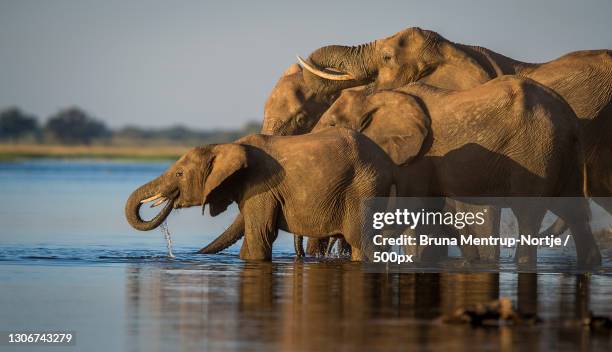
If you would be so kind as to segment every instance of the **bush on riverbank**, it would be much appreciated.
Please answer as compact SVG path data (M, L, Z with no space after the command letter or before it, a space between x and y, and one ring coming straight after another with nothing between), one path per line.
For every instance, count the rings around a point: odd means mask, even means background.
M73 107L61 110L49 118L44 124L40 124L38 119L16 107L11 107L0 112L0 143L4 144L3 150L5 155L13 152L27 154L25 150L31 151L35 154L43 153L44 148L36 148L35 145L54 146L53 150L69 150L56 148L60 146L91 146L114 147L135 148L141 149L148 148L187 147L205 144L229 142L237 139L247 134L260 132L261 124L254 122L248 123L241 128L224 130L198 130L179 125L162 128L151 128L135 126L128 126L117 129L109 129L103 121L93 117L83 110L77 107ZM21 145L21 147L9 147L12 145ZM82 150L74 147L73 151Z

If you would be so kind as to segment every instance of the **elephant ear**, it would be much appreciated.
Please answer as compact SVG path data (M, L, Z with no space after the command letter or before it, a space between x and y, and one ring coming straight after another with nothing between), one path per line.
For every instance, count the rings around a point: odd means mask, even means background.
M367 111L358 122L358 129L381 147L397 165L406 164L415 158L419 153L429 133L430 121L428 116L422 109L417 101L411 95L392 91L385 91L374 94L368 98Z
M212 152L213 156L208 167L208 174L205 179L204 186L203 205L203 211L206 204L210 204L210 212L211 216L215 216L224 211L232 201L231 190L224 189L223 185L229 178L240 170L247 167L247 155L245 147L239 144L222 144L214 147Z

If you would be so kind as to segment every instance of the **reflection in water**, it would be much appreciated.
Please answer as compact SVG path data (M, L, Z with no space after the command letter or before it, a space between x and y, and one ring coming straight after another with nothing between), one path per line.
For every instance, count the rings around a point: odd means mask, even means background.
M61 327L78 332L77 350L117 349L113 344L126 344L133 349L152 351L185 350L346 350L409 350L421 344L432 350L473 350L478 347L494 350L531 350L535 349L574 350L606 348L612 343L609 333L583 328L575 323L591 311L598 315L612 316L612 266L608 264L598 272L609 275L577 276L553 274L510 274L517 268L510 262L514 249L503 252L500 267L477 267L481 271L505 271L499 274L487 273L466 274L432 273L381 274L366 273L359 264L336 261L321 263L293 262L293 244L290 236L280 237L275 243L274 263L245 263L237 259L237 247L226 254L211 256L194 255L193 251L225 229L236 214L236 207L216 218L202 217L200 209L186 209L168 220L174 236L176 258L169 260L160 233L145 235L128 227L123 214L124 198L136 187L162 173L168 163L139 163L42 160L0 164L0 191L7 206L0 209L3 234L0 238L0 306L2 330L54 330ZM537 326L486 328L441 324L437 318L467 304L487 301L508 296L523 313L536 312L546 322ZM552 256L553 252L542 248L538 272L572 271L573 248L565 248L562 256ZM601 248L612 248L610 221L595 221L611 217L600 215L603 210L595 205L593 223ZM72 206L69 212L56 204L90 204L91 198L96 200L95 212L89 206ZM124 282L115 275L127 269L124 290L116 288ZM602 252L608 263L612 263L612 250ZM112 347L98 343L105 337ZM126 316L120 316L124 306Z
M399 274L365 273L359 263L341 262L310 263L296 262L276 262L181 266L130 266L127 270L127 317L131 346L141 350L162 351L179 346L183 349L230 350L245 348L251 350L388 350L407 349L416 345L427 346L434 350L472 350L476 347L505 350L546 348L552 346L560 350L586 350L608 346L612 341L610 333L593 331L581 326L579 321L592 311L600 315L612 315L612 279L608 276L599 276L521 273L517 274L501 273L409 273ZM445 325L436 318L471 304L488 302L502 296L510 297L521 314L538 314L545 322L535 326L504 326L497 328L478 328L462 325Z

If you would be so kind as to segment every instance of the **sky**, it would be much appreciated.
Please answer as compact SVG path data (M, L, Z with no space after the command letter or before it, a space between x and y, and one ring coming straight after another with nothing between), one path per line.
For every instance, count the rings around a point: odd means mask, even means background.
M203 129L240 127L248 121L261 121L266 98L283 71L296 60L295 55L306 56L318 47L330 44L353 45L389 36L405 28L415 26L436 31L452 41L483 46L516 59L534 62L547 61L573 50L612 48L612 0L530 0L438 1L434 0L372 1L343 0L339 1L254 1L208 0L204 1L30 0L0 0L0 109L15 105L43 120L63 108L76 105L115 128L130 125L157 127L180 124Z

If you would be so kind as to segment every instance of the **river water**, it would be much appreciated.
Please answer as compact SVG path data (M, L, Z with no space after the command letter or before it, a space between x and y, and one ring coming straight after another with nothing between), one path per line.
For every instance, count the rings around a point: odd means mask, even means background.
M0 213L0 331L73 331L76 335L75 346L28 346L26 350L91 351L147 350L152 351L185 350L221 351L225 350L300 351L327 350L354 351L411 350L417 345L426 350L608 350L612 343L611 331L581 326L580 319L592 314L612 317L612 276L607 268L595 274L515 273L511 272L441 273L431 271L397 274L370 273L359 264L337 259L295 261L291 236L282 233L274 245L273 263L246 263L238 259L239 243L219 255L198 255L193 253L221 232L232 220L236 213L235 207L215 218L201 215L201 209L184 209L171 215L167 223L172 236L175 259L167 256L166 242L160 230L142 233L130 228L123 216L124 201L133 189L163 172L168 163L147 163L39 160L26 162L0 163L0 192L3 200ZM543 322L533 325L482 327L443 323L440 318L470 304L489 302L501 297L509 297L517 310L527 314L537 314ZM0 346L0 350L24 351L23 346Z

